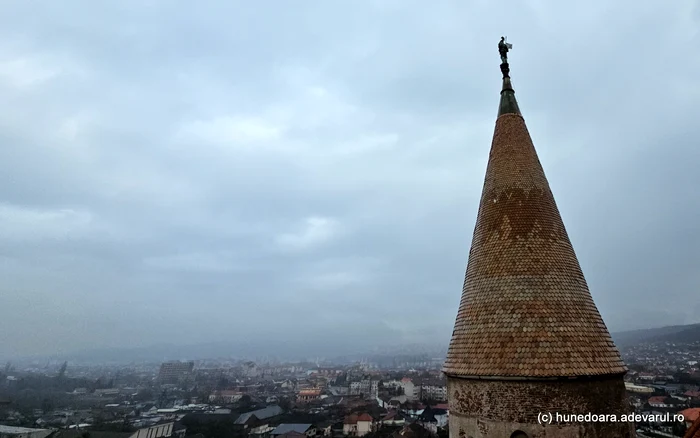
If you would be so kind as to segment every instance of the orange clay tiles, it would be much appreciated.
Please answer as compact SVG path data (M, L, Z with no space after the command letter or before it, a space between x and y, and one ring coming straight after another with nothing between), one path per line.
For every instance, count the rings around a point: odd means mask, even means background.
M685 436L684 434L684 438L700 438L700 417L699 417L691 424L691 428L687 429Z
M537 378L588 376L620 374L627 370L593 301L523 118L518 114L503 114L497 120L458 315L443 371L448 375L458 377L514 377Z

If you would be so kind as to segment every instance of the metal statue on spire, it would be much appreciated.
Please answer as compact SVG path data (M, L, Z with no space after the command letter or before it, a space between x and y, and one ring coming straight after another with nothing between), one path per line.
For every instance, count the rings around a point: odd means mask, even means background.
M503 74L503 78L509 78L509 66L507 57L508 51L512 48L512 44L507 43L506 38L502 36L498 46L499 52L501 59L501 70Z
M507 54L509 50L512 46L506 42L504 37L501 37L501 39L498 45L498 47L502 63L508 63Z

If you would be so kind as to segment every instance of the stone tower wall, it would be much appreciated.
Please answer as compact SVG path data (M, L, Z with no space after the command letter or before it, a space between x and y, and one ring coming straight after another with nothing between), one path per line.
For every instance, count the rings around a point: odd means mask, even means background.
M510 438L517 430L526 433L528 438L635 438L634 423L610 422L599 422L539 425L538 418L539 413L582 414L615 414L619 420L621 415L630 413L622 376L585 379L545 381L511 380L484 380L448 377L448 395L450 412L449 427L450 438Z

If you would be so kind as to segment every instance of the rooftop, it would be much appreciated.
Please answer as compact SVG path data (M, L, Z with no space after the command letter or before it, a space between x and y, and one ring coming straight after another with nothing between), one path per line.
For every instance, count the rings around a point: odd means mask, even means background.
M346 417L344 423L347 424L355 424L360 421L365 422L372 422L373 418L367 413L363 413L361 414L352 414Z
M284 412L282 408L276 405L272 405L262 409L257 410L242 414L236 419L235 424L243 424L247 421L253 416L261 420L267 419L275 416L280 415Z
M682 414L687 422L693 422L697 421L700 417L700 408L690 408L684 410L678 413Z
M687 430L685 436L684 434L684 438L700 438L700 417L698 417L691 425L691 427Z
M28 433L47 430L47 429L30 428L10 426L4 425L0 425L0 433L5 434L17 434Z
M131 432L124 432L102 431L98 431L87 429L82 429L74 428L67 430L63 429L56 432L53 438L82 438L84 433L87 431L90 435L90 438L129 438L134 434Z
M281 424L271 432L271 435L276 435L289 434L290 432L294 432L298 433L303 434L313 425L309 423L301 424L296 424L284 423L286 424Z
M307 436L303 433L298 432L294 431L290 431L280 435L279 434L279 438L295 438L304 437Z

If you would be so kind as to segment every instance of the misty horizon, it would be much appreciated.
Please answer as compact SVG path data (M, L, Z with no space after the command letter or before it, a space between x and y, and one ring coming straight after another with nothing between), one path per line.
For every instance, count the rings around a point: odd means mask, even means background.
M324 345L301 341L297 342L266 340L261 342L238 342L227 341L192 344L162 343L136 348L111 348L85 349L70 351L58 354L0 358L0 362L20 363L59 362L66 361L73 364L93 364L100 363L123 364L144 362L153 363L176 360L207 360L226 359L231 360L274 359L278 361L305 361L314 358L333 362L341 359L355 361L359 358L402 356L406 355L427 356L432 358L443 357L447 351L448 343L427 343L379 344L371 345L359 343L351 346L328 343ZM660 334L672 333L699 325L689 325L656 327L611 333L616 343L624 342L620 345L636 344L645 340L653 339Z

